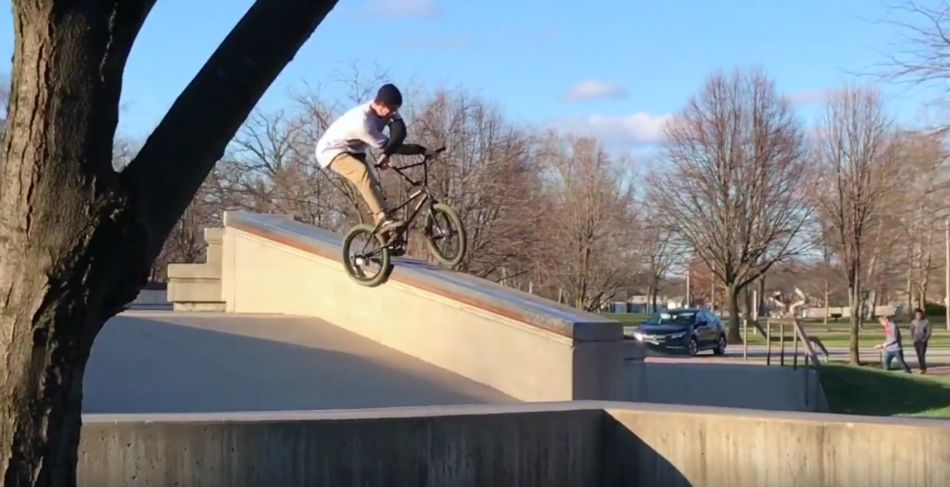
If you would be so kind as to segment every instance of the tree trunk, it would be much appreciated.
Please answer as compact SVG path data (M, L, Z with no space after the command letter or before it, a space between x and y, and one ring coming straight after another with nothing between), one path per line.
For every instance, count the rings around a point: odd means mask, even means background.
M176 102L130 166L119 176L112 167L112 151L124 65L133 41L154 0L71 2L63 0L13 1L15 41L11 97L0 172L0 371L0 472L5 486L74 486L81 421L82 383L85 365L94 340L104 322L130 302L145 283L153 261L171 229L254 104L335 2L304 0L255 3ZM267 43L258 42L263 34L269 34Z
M649 291L649 297L651 305L651 313L656 313L658 308L657 304L658 294L658 281L654 280L654 284L650 286Z
M909 311L913 309L914 305L914 291L913 268L914 264L913 257L913 243L910 243L909 247L908 264L906 270L907 271L906 280L907 305Z
M932 226L928 231L927 248L924 259L924 264L922 272L920 290L920 308L926 311L927 295L933 262L933 244L934 230Z
M748 286L743 289L745 311L745 315L747 320L751 320L753 317L753 304L752 287Z
M861 320L861 305L862 299L860 287L861 283L859 271L860 267L857 264L852 267L850 274L851 278L851 283L849 286L849 298L850 314L849 318L850 326L850 336L849 345L850 363L854 365L860 365L859 335Z
M824 295L824 309L825 307L824 317L823 321L827 331L831 332L831 328L829 324L830 303L829 305L830 297L830 287L829 280L826 276L825 282Z
M16 37L9 118L0 183L0 297L0 371L0 467L5 485L75 485L75 464L81 424L82 378L93 340L103 323L132 298L148 276L148 265L131 257L142 247L143 235L131 228L131 214L124 206L125 197L112 166L112 142L117 120L122 71L132 42L152 2L13 2Z
M740 290L737 289L733 286L728 286L727 289L730 314L730 324L728 332L728 342L733 344L741 343L739 295Z

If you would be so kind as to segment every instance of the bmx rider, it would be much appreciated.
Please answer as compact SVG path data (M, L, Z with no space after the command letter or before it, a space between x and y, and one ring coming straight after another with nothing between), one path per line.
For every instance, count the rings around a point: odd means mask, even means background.
M394 84L386 84L379 88L373 101L361 104L347 111L329 126L316 144L316 158L321 167L329 169L342 176L355 186L372 213L375 222L384 233L397 228L405 222L390 217L380 185L375 175L368 167L366 154L367 146L384 152L377 166L383 169L388 168L388 159L392 154L411 155L429 154L423 145L402 143L406 136L406 125L398 111L402 104L402 95ZM382 129L389 127L389 136L384 135Z

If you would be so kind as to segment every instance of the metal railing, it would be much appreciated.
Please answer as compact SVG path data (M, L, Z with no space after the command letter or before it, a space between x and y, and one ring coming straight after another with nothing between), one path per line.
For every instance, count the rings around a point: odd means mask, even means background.
M766 343L765 362L766 366L773 366L773 328L778 334L777 366L786 367L786 342L790 339L792 343L789 352L791 356L789 361L793 370L803 369L805 405L814 411L827 411L827 404L820 382L821 362L815 348L820 347L828 361L828 352L820 341L809 336L798 319L768 319L764 330ZM743 332L743 358L748 361L749 324L744 321ZM756 323L755 327L759 330L763 329ZM800 356L803 363L799 365Z

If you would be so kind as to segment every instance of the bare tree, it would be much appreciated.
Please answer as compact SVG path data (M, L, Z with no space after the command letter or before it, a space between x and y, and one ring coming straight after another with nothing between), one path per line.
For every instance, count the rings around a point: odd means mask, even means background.
M543 260L546 285L565 292L567 301L576 307L588 310L596 310L614 298L637 268L639 259L631 245L631 237L636 226L633 191L628 178L624 176L627 161L610 159L594 139L552 137L547 140L541 156L549 170L545 173L549 176L546 186L551 203L549 211L536 215L535 231L544 230L545 244L531 250L546 252L538 256Z
M540 173L532 138L506 121L498 110L479 99L462 92L439 91L418 107L409 127L413 138L430 147L446 145L448 150L431 166L432 187L458 210L467 228L470 250L461 270L483 277L505 280L509 285L514 277L528 274L533 269L526 258L539 241L535 224L542 205L540 191L541 184ZM395 177L386 192L398 199L406 197L407 188Z
M902 132L896 139L896 156L900 161L899 183L900 191L894 192L901 198L897 204L888 206L889 213L900 212L895 218L903 231L898 233L904 252L903 256L895 254L891 259L902 266L906 276L907 303L910 308L917 306L925 308L930 280L939 263L935 258L936 235L937 225L946 217L948 189L946 185L938 183L940 170L946 158L942 135L918 132Z
M935 83L944 90L948 90L946 82L950 76L950 3L943 0L924 6L912 0L908 0L892 7L895 17L885 22L897 27L904 36L903 41L904 46L901 51L889 56L888 77L893 79L904 80L917 85Z
M648 299L653 313L657 311L657 296L662 283L670 269L678 262L684 249L677 237L675 226L668 223L661 212L651 205L647 203L636 241L639 247L637 250L643 255L644 270L648 281Z
M835 232L848 285L851 335L850 346L851 363L860 364L858 336L862 318L861 307L863 292L864 260L871 225L880 219L884 207L885 195L897 174L898 166L891 141L891 121L884 112L879 96L875 89L850 87L829 97L822 126L819 130L816 151L816 157L822 169L822 183L816 197L821 216Z
M652 199L723 285L727 292L730 314L729 341L740 342L739 292L778 262L798 253L808 245L800 236L810 217L806 194L809 173L804 156L803 133L787 101L776 92L773 82L760 70L744 74L736 70L731 76L715 74L666 130L665 151L672 169L656 176L652 185Z
M182 93L130 163L120 174L114 170L112 148L118 116L122 76L128 54L155 0L76 2L61 0L14 1L12 5L15 37L9 117L4 139L4 161L0 175L0 294L6 298L0 303L0 467L5 485L67 486L76 484L77 447L80 436L83 374L93 341L105 322L136 297L166 239L227 144L260 97L336 2L303 0L256 1Z

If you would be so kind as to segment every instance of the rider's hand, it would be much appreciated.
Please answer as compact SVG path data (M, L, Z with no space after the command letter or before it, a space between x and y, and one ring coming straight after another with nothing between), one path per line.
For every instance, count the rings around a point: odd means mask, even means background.
M389 168L389 156L384 154L380 159L377 165L378 168L384 170Z

